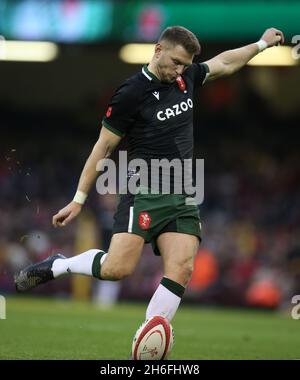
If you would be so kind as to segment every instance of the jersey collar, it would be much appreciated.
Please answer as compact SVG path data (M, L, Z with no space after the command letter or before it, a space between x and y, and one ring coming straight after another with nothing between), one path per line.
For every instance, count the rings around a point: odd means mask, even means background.
M144 65L142 69L142 72L145 77L149 80L151 81L158 82L160 83L159 79L152 73L149 70L147 65Z

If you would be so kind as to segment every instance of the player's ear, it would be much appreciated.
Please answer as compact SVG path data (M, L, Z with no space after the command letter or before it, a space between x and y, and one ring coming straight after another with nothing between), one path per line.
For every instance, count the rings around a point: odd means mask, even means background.
M162 50L162 45L159 43L158 42L155 46L155 57L158 58L160 57Z

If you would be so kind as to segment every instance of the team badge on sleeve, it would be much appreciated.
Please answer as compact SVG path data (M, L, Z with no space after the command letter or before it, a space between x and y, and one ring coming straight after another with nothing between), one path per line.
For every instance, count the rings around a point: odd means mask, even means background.
M112 111L112 107L110 107L112 106L108 107L106 114L107 119L109 117L110 117Z
M139 225L141 229L145 230L149 229L150 224L151 222L151 218L149 214L145 211L141 212L140 211L139 218Z

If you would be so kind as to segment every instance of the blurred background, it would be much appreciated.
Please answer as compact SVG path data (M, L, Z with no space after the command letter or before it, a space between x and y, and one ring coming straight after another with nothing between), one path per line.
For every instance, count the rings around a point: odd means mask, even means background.
M205 199L200 208L203 232L203 241L195 262L195 271L185 297L185 303L258 307L284 310L290 305L292 296L300 293L300 161L299 137L300 103L299 29L300 1L169 1L49 0L0 0L0 274L0 294L14 294L13 272L58 251L69 257L91 248L108 249L117 200L114 195L99 196L94 186L81 216L65 229L53 229L51 223L52 216L73 198L82 168L97 138L108 102L117 87L127 78L141 69L142 64L148 60L146 46L125 47L129 43L147 44L154 43L163 29L170 25L181 25L192 30L197 36L202 47L202 54L196 60L204 61L223 51L257 41L267 27L277 27L286 34L285 49L275 48L271 58L261 52L259 59L231 77L207 83L195 97L194 104L195 116L194 123L195 157L205 159ZM108 307L118 300L149 300L162 277L161 259L153 255L151 246L146 245L139 265L133 276L119 283L102 282L79 276L55 281L34 290L31 294L89 299ZM127 148L125 140L119 149Z

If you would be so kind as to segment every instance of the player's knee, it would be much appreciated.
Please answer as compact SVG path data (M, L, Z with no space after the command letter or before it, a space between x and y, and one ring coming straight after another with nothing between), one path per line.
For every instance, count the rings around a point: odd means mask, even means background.
M182 274L183 280L185 283L185 285L187 285L191 278L193 271L193 262L187 262L189 263L185 263L182 267Z
M172 263L172 267L171 265L165 272L166 277L170 278L184 286L188 286L187 285L191 278L193 271L193 261L191 260L190 260L178 263Z

